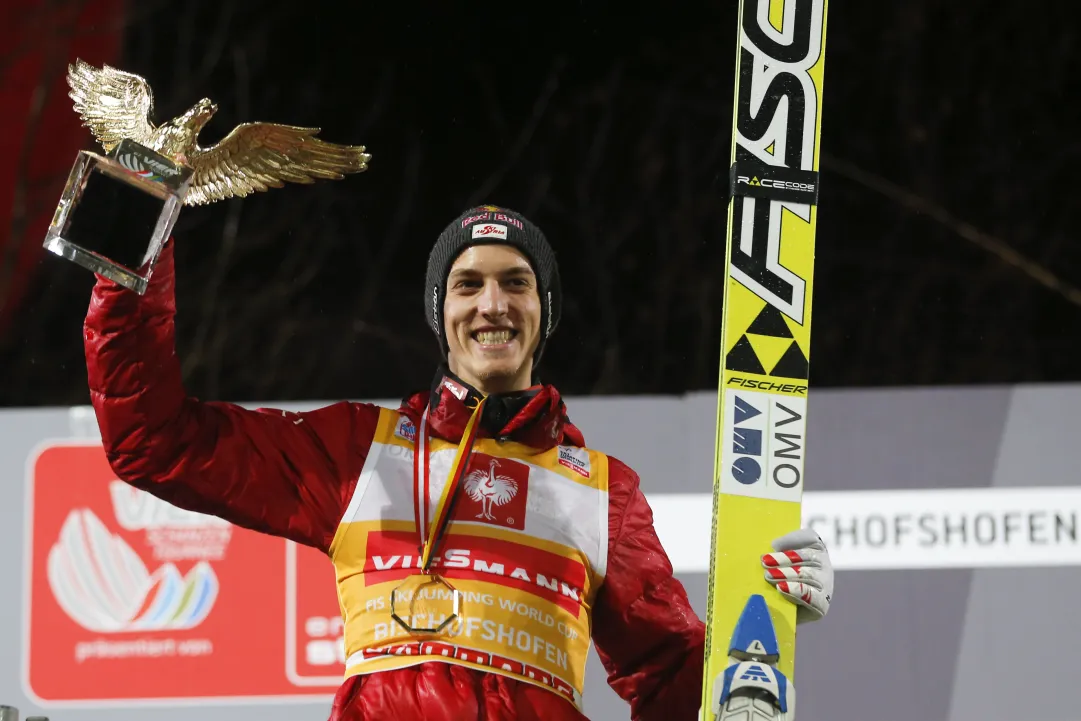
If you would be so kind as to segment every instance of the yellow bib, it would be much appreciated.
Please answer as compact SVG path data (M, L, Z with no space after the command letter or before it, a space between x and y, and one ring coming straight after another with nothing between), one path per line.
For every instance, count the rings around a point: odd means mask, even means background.
M430 569L459 590L461 602L457 618L437 633L411 634L391 618L391 592L418 571L420 536L414 519L413 458L417 433L413 423L400 413L382 408L377 430L355 490L331 546L341 612L345 623L346 677L436 661L458 664L512 677L553 690L581 707L593 601L605 575L608 540L608 468L606 455L578 447L560 446L541 452L517 443L477 438L439 553ZM446 482L457 444L431 438L429 516ZM436 628L445 617L411 618L414 628Z

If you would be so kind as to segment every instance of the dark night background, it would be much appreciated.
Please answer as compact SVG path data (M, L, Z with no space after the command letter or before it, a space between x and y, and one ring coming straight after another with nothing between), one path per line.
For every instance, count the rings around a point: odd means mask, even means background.
M422 279L427 253L441 228L465 207L487 201L520 210L545 229L560 259L567 305L541 374L567 394L651 394L715 388L718 364L736 12L736 2L650 4L536 3L530 9L483 3L316 3L191 1L130 3L118 18L119 49L110 63L145 76L154 88L158 123L179 114L205 95L222 108L200 139L210 145L241 121L262 120L323 127L323 139L367 145L374 157L368 173L183 211L177 227L179 348L190 393L202 397L243 401L395 397L427 384L439 355L422 315ZM1014 8L966 0L831 4L828 21L811 371L812 387L1060 381L1080 379L1081 253L1075 220L1079 191L1078 27L1072 5ZM88 402L80 330L93 277L39 249L45 230L31 232L13 220L4 232L8 278L14 243L35 246L24 293L0 295L8 319L0 336L0 404L62 405ZM74 56L62 34L102 30L84 19L54 28L41 14L17 17L40 42L9 47L0 57L6 83L19 52L44 48L53 65L43 81L68 131L79 123L57 80ZM50 213L74 156L73 149L43 191ZM22 217L17 192L11 218Z

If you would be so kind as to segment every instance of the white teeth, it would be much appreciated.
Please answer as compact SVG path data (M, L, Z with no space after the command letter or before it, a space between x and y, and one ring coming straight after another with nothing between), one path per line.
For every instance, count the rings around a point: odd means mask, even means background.
M484 331L475 333L474 335L478 342L484 345L496 345L506 343L511 340L512 334L510 330L500 330L498 331Z

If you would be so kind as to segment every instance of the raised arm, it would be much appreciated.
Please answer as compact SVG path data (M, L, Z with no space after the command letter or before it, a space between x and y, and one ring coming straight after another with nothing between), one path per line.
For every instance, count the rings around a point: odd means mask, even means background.
M344 402L306 413L245 409L229 403L203 402L185 395L174 340L175 315L173 241L167 242L144 297L99 276L84 325L84 343L90 391L108 461L119 478L176 506L217 516L237 525L327 550L371 444L379 411L376 406Z
M673 575L673 569L653 527L652 511L640 489L637 473L613 457L610 462L609 550L606 575L595 605L593 639L613 690L630 704L632 721L697 721L700 703L703 668L705 627L691 607L684 587Z

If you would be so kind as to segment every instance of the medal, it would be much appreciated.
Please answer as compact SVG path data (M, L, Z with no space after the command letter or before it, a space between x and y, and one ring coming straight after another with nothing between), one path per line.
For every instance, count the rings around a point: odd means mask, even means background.
M400 626L411 633L438 633L456 620L460 609L460 592L439 575L424 572L409 577L391 592L391 617Z
M417 435L417 447L414 454L414 504L415 520L420 542L420 573L409 577L391 592L391 618L410 634L438 633L459 618L461 603L461 593L446 580L429 569L444 538L454 497L468 466L482 411L486 399L482 398L478 403L465 427L451 468L431 518L428 517L430 490L430 430L428 424L429 406L422 415Z

